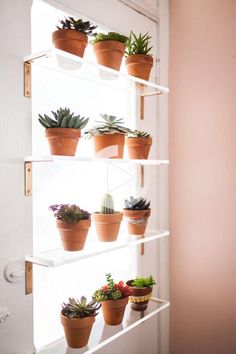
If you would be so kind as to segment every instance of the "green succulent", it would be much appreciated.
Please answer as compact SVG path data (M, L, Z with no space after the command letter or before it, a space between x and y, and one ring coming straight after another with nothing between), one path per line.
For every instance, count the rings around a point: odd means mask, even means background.
M103 33L99 33L89 42L92 44L94 44L101 41L112 40L124 43L125 45L129 37L120 34L116 32L108 32L107 34Z
M74 205L66 204L57 204L49 206L49 210L53 211L54 215L57 219L62 221L64 223L77 223L81 220L85 220L89 219L91 214L89 212L82 209L81 210L79 206L72 204Z
M142 197L135 198L132 196L128 197L130 198L124 200L124 205L125 203L124 209L133 210L144 210L149 209L150 205L150 201L148 201Z
M82 296L80 300L76 300L73 298L69 298L69 302L67 303L63 303L62 305L62 309L61 314L69 318L83 318L91 316L95 316L99 313L97 312L101 306L101 304L97 303L95 299L94 299L88 303L86 297Z
M101 121L96 121L96 123L100 123L99 124L84 132L85 135L86 133L88 137L91 137L95 135L112 134L119 133L123 134L127 134L130 130L130 129L123 126L124 120L123 118L117 118L116 116L105 114L101 114L99 115L103 118L102 119Z
M151 36L149 36L149 33L147 33L143 35L140 32L139 36L135 35L131 30L126 46L126 49L125 56L129 56L131 55L138 54L151 55L150 52L152 48L152 47L149 46L149 42L151 38Z
M81 19L79 19L77 20L72 17L68 17L67 19L66 16L64 20L59 20L60 25L59 26L55 26L59 29L72 29L77 31L82 32L90 36L96 36L97 33L93 33L93 32L97 27L98 26L91 25L89 21L84 21Z
M80 129L80 130L86 126L89 120L89 118L82 117L79 115L75 116L74 113L71 113L69 108L59 108L56 112L52 111L51 112L53 116L53 118L50 117L46 114L42 115L38 113L38 119L42 126L47 129L50 128L69 128Z
M152 288L152 286L156 284L156 283L152 276L151 275L148 277L138 277L138 276L132 281L131 286L134 286L139 288L143 287L147 287Z
M130 138L137 137L151 137L150 133L146 132L147 131L137 130L132 130L134 131L130 131L128 134L129 139Z
M115 213L114 208L114 203L113 198L111 194L106 193L103 198L102 200L100 212L102 214L113 214Z

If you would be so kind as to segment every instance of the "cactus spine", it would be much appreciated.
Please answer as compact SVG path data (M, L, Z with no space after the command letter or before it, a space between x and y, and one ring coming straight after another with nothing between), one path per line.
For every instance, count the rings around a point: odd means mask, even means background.
M101 206L101 210L99 211L103 214L114 214L114 204L113 197L110 195L112 194L106 193L103 198L102 201Z

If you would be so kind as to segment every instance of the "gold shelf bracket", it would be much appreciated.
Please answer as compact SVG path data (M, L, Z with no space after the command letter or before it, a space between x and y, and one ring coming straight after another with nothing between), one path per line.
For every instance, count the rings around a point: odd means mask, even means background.
M24 192L25 196L32 196L32 162L25 162L24 167Z
M140 253L142 257L145 253L145 247L144 243L141 243L141 246ZM144 235L142 235L142 238L144 238Z
M144 188L145 178L145 174L144 165L141 165L140 168L140 188Z
M147 97L159 95L163 94L163 92L159 91L155 91L153 92L145 93L141 93L140 96L140 120L144 120L144 115L145 101L145 97Z
M25 261L25 294L28 295L32 293L33 289L33 264L31 262Z
M24 97L32 98L31 97L31 61L25 61L24 64Z

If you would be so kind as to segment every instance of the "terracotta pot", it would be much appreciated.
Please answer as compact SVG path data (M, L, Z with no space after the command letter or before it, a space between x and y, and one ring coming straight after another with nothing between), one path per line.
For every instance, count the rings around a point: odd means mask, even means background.
M117 300L107 300L102 302L101 305L105 323L108 325L119 325L123 320L125 309L128 302L128 297L125 298Z
M64 223L60 220L56 219L56 225L59 231L62 243L64 250L69 251L78 251L83 249L89 229L91 225L91 219L83 220L77 223Z
M73 156L75 155L79 139L81 135L81 133L79 129L71 128L49 128L45 130L45 134L49 143L50 151L52 155Z
M141 210L133 210L123 209L123 213L124 215L127 219L128 226L128 230L129 234L140 235L144 235L147 226L148 220L149 215L150 217L151 209Z
M93 325L95 321L95 316L91 316L83 318L75 318L71 319L61 314L61 322L63 326L66 339L68 346L72 348L80 348L86 346L89 340L90 335L92 328Z
M128 151L129 158L132 159L148 159L148 157L151 145L152 145L152 138L150 137L130 137L126 139L126 143Z
M118 158L122 159L123 157L125 139L125 135L117 133L113 134L93 135L94 143L94 145L95 157L110 158Z
M131 55L127 57L126 58L126 64L127 70L129 75L134 76L147 81L149 80L150 72L152 68L153 64L153 57L149 55L137 54L133 55Z
M61 29L57 30L52 33L52 37L53 43L56 48L70 53L76 55L80 57L84 57L84 52L88 42L88 37L85 33L81 32L71 29Z
M107 40L105 41L101 41L97 42L93 45L94 53L96 57L98 64L103 65L112 69L119 71L124 54L125 50L125 44L121 42L112 40Z
M136 311L143 311L147 308L148 304L149 301L152 295L152 287L145 287L139 288L131 285L133 281L134 280L130 280L125 283L128 285L132 288L133 291L132 296L129 296L129 301L131 305L131 308Z
M108 214L94 213L93 215L93 219L95 223L96 232L97 232L99 240L101 241L108 242L116 241L118 236L121 220L122 222L123 214L120 212L116 212L113 214Z

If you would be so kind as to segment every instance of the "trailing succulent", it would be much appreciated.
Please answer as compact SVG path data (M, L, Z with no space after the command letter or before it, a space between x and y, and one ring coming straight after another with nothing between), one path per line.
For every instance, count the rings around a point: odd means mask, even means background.
M128 135L128 138L142 137L146 138L151 137L150 133L146 132L147 131L137 130L132 130L134 131L130 131L127 135Z
M150 53L152 47L149 46L149 41L151 38L151 36L149 36L149 33L147 33L143 35L140 32L139 36L136 36L131 30L130 35L126 44L126 50L125 55L128 56L136 54L152 55Z
M50 118L47 114L42 115L38 114L39 118L38 119L42 126L47 129L50 128L69 128L80 129L80 130L86 126L89 120L89 118L82 117L79 115L75 116L74 113L71 113L69 108L59 108L56 112L52 111L51 112L54 118Z
M115 213L114 208L114 203L113 198L111 194L106 193L103 198L102 200L100 212L102 214L113 214Z
M73 298L69 298L69 302L67 303L63 303L62 305L62 309L61 314L69 318L83 318L91 316L95 316L99 313L97 312L101 306L99 303L97 303L95 299L94 299L88 303L86 297L82 296L80 300L76 300Z
M130 129L123 126L124 120L123 118L117 118L116 116L105 114L101 114L99 115L103 118L102 119L101 121L96 121L96 123L100 123L99 124L84 132L85 135L86 133L88 137L91 137L95 135L112 134L118 133L123 134L127 134L130 130Z
M57 219L62 221L64 223L77 223L81 220L85 220L89 219L91 214L87 211L80 209L80 207L76 205L64 204L56 204L50 206L49 209L53 211L54 215Z
M119 283L115 283L110 273L106 273L106 278L107 284L103 286L99 289L94 292L93 297L97 302L100 302L108 300L118 300L126 297L132 294L132 289L129 285L125 285L123 281L119 281Z
M93 32L97 27L98 26L91 25L89 21L84 21L81 19L76 20L72 17L68 17L67 19L66 16L64 20L59 20L60 25L59 26L55 26L59 29L72 29L81 32L85 33L87 35L92 36L96 36L97 33L93 33Z
M151 275L148 277L138 277L138 276L132 281L131 286L134 286L139 288L143 287L147 287L152 288L152 286L156 284L156 283L152 276Z
M124 43L125 45L129 37L120 34L116 32L108 32L107 34L103 33L99 33L89 42L92 44L94 44L101 41L112 40Z
M133 210L144 210L149 209L150 205L150 201L148 201L142 197L135 198L132 196L128 197L130 198L124 200L124 209Z

